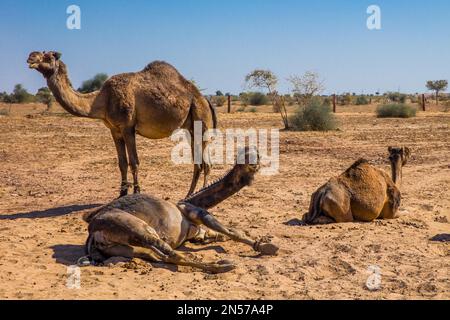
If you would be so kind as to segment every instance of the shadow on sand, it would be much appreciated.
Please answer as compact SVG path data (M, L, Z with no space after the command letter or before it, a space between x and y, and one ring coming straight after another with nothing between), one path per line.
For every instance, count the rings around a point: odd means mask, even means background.
M84 245L73 245L67 244L65 245L55 245L50 248L54 251L52 256L56 261L58 263L68 266L72 265L76 265L79 259L85 255L84 249Z
M5 220L28 219L35 219L56 217L65 215L76 212L95 208L101 206L101 204L90 204L86 205L75 205L65 206L54 208L38 211L34 211L4 215L0 215L0 220Z

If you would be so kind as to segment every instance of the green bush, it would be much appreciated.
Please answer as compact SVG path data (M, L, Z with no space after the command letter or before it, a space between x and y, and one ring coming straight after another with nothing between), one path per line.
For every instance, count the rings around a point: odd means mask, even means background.
M249 93L248 103L253 106L257 106L266 105L270 103L269 98L264 94L259 92Z
M249 110L249 112L254 113L258 112L256 111L258 110L254 107L251 107Z
M378 117L381 118L406 118L415 117L417 112L416 108L406 104L385 104L387 105L382 105L377 108L376 112Z
M355 104L358 105L368 105L370 102L368 98L365 95L361 95L357 97Z
M90 93L98 90L102 87L104 82L108 79L108 75L104 73L100 73L96 75L91 79L84 81L78 91L82 93Z
M337 122L335 117L330 107L322 103L320 99L314 97L307 106L299 108L293 116L292 115L289 122L292 129L298 131L326 131L335 130L337 127Z
M216 96L212 97L212 101L214 105L215 104L219 107L223 106L223 104L224 106L227 100L227 97L226 97L222 95L223 96Z

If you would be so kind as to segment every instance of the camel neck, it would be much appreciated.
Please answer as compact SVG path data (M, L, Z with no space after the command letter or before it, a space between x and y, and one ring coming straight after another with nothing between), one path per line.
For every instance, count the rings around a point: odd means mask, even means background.
M391 163L392 180L399 189L401 187L402 179L402 166L401 159L396 160L398 161L392 162Z
M47 78L47 83L49 88L52 92L56 100L63 108L74 116L91 118L102 119L102 105L98 103L99 93L95 92L87 94L80 93L74 90L68 77L66 65L60 60L58 70L53 75Z
M225 200L239 191L246 186L249 185L252 179L252 175L248 173L244 174L240 174L236 166L231 170L225 176L182 201L204 209L208 209L213 207Z

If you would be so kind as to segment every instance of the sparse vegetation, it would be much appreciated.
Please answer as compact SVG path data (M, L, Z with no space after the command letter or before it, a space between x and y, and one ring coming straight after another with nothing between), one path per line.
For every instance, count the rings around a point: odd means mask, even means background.
M309 104L303 107L300 107L297 111L290 119L291 129L298 131L326 131L335 130L337 127L337 122L335 117L330 106L325 105L319 98L314 98L310 100Z
M281 98L276 90L278 82L278 78L272 71L268 70L255 70L246 76L245 80L248 86L255 88L267 89L269 95L273 104L273 108L275 112L279 112L285 127L285 129L289 129L289 124L287 112L284 99Z
M217 95L212 97L212 103L218 106L219 107L224 106L227 100L227 98L225 96L221 95Z
M248 100L248 104L253 106L257 106L266 105L270 103L269 98L265 94L258 92L252 92L254 93L249 93Z
M381 118L406 118L415 117L417 111L415 107L405 104L399 103L396 103L392 104L388 104L379 106L376 111L378 117Z
M55 100L52 93L51 92L48 87L43 87L38 90L36 94L36 101L44 104L48 107L47 108L46 112L49 112L52 104L54 101Z
M392 102L397 103L404 104L406 101L407 95L399 93L400 92L388 92L385 94L388 100Z
M308 104L314 96L319 95L324 89L323 80L321 80L319 74L311 71L306 71L302 76L294 75L290 76L287 80L293 86L292 91L297 102L300 106L304 106Z
M356 100L355 104L358 105L367 105L371 102L370 101L365 95L361 95L357 97Z
M444 91L447 89L448 85L448 81L446 80L437 80L435 81L428 81L426 85L427 89L435 92L436 101L436 105L438 105L439 101L439 93Z
M343 106L347 105L351 105L352 103L352 97L350 93L346 93L338 97L338 101L339 105Z
M78 91L82 93L88 93L96 91L100 89L105 81L108 79L108 75L104 73L100 73L96 75L91 79L84 81Z

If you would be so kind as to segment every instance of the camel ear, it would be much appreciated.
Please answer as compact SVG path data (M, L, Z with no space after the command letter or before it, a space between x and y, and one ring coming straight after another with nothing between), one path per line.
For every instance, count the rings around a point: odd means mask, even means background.
M393 149L394 148L390 146L389 148L388 146L388 152L390 153Z
M411 151L410 148L406 147L405 148L404 146L403 151L406 157L409 157L411 155Z
M61 58L62 54L58 52L53 52L53 55L57 61L58 60Z

